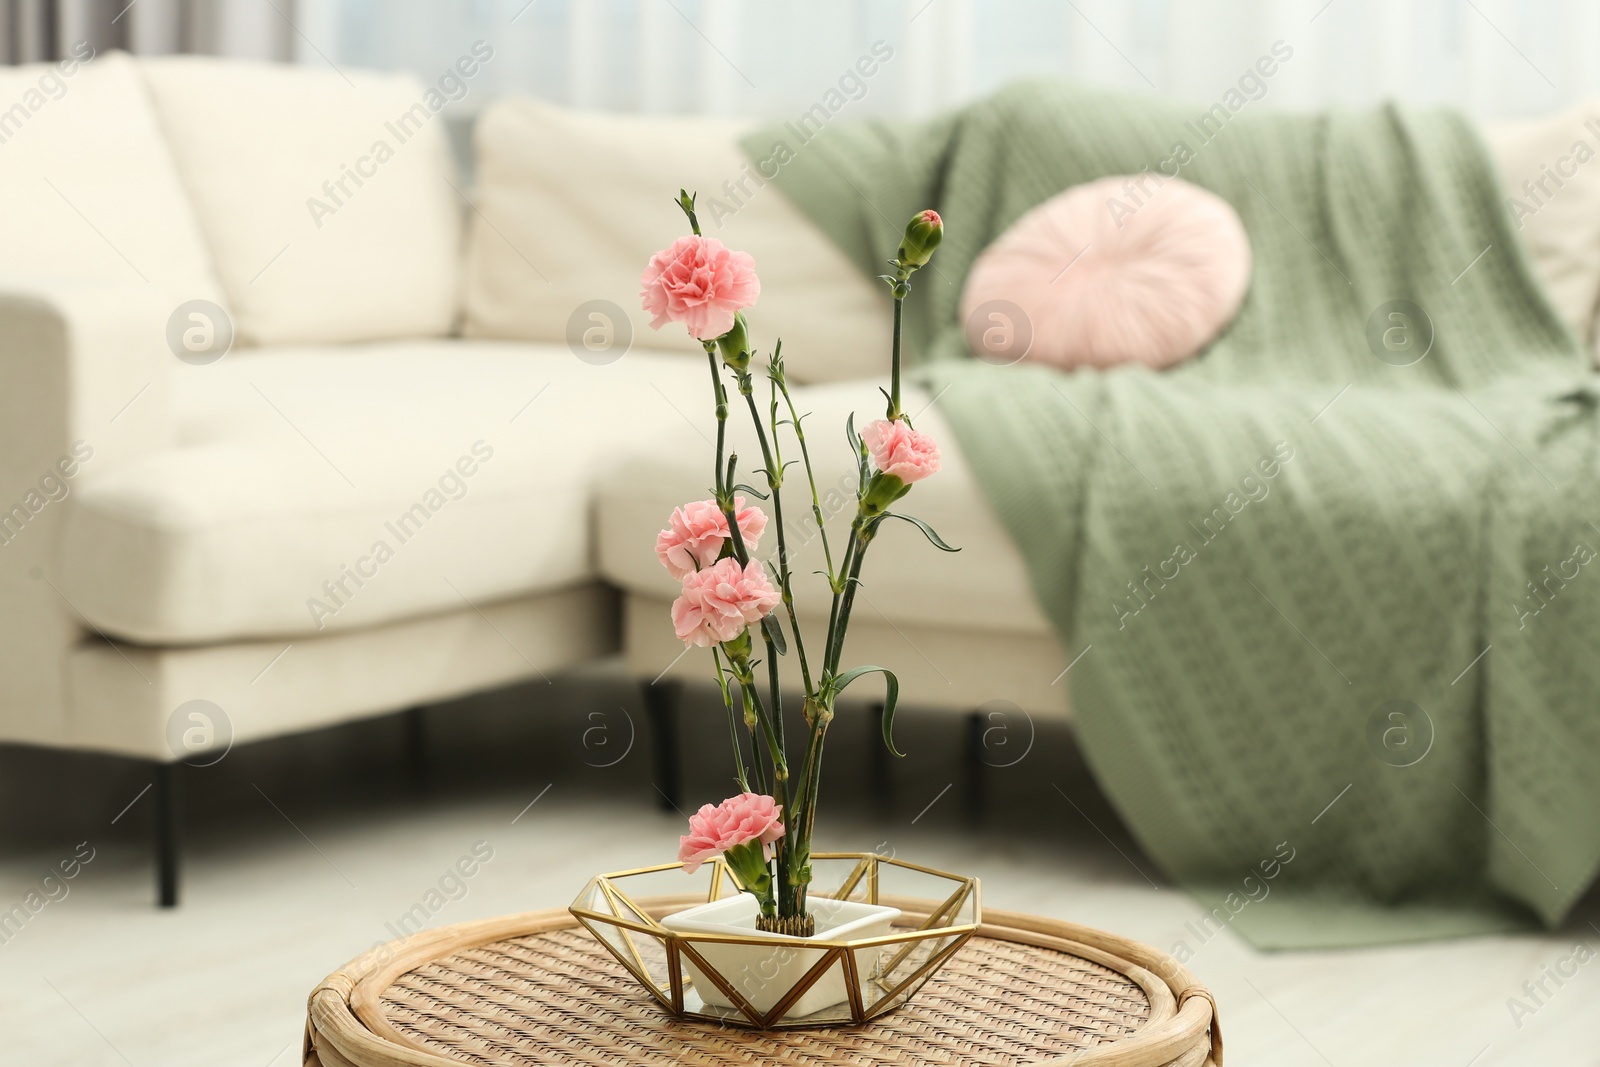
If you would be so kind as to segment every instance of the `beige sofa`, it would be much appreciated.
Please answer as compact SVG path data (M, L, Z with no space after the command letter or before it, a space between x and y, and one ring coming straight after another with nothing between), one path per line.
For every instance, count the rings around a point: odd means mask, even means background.
M683 228L669 197L680 184L700 191L708 232L755 255L765 290L753 317L762 346L779 334L811 424L823 485L845 485L844 413L874 410L887 352L887 300L772 188L763 188L735 146L739 122L582 115L527 101L498 101L476 123L476 183L470 190L451 164L438 90L409 77L113 54L0 72L0 261L0 741L104 751L154 762L163 903L176 901L175 765L217 760L227 747L536 678L621 650L641 680L702 675L704 656L684 656L665 619L674 588L653 560L652 540L672 505L705 493L710 408L705 357L677 331L649 332L635 301L644 259ZM917 512L964 552L938 558L910 529L887 534L875 555L849 658L893 665L908 703L966 711L1001 700L1033 715L1065 715L1067 657L1031 598L1024 569L927 396L908 405L948 445L946 472L917 492ZM1577 179L1529 220L1541 268L1577 329L1589 333L1600 276L1600 194ZM1496 134L1509 171L1534 173L1580 135L1585 112ZM450 88L466 86L494 53L486 44L464 54Z

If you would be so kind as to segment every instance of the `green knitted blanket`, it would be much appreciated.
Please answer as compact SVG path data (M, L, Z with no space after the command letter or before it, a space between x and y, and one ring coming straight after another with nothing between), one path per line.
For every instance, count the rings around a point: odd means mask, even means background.
M836 124L801 145L788 127L760 131L744 142L752 159L784 161L775 182L873 276L893 254L902 221L929 205L945 217L946 239L908 306L910 350L1030 567L1036 594L1074 662L1068 676L1079 734L1097 777L1146 851L1210 908L1171 947L1183 959L1226 926L1264 947L1340 945L1437 937L1559 921L1594 876L1600 857L1600 657L1596 389L1585 358L1529 271L1480 143L1460 116L1387 108L1365 114L1241 115L1202 131L1184 106L1053 83L1025 83L923 124ZM1132 367L1067 374L1027 363L1001 368L968 357L957 305L972 260L1027 209L1075 183L1147 170L1177 175L1222 195L1242 216L1255 254L1252 288L1234 323L1200 357L1164 373Z

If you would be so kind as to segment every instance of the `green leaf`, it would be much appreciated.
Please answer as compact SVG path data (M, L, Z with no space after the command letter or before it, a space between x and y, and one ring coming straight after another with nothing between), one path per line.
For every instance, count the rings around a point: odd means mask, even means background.
M741 483L733 486L733 490L743 490L750 493L760 499L765 500L769 498L767 494L746 483Z
M904 754L897 750L892 739L893 719L897 704L899 685L897 677L888 669L877 666L869 665L853 668L834 677L829 683L836 694L842 693L849 684L861 676L871 673L881 673L885 680L885 698L883 706L883 738L888 749L894 756L903 758Z
M783 630L774 613L764 616L761 621L761 627L779 655L787 655L786 641Z
M867 450L862 440L855 430L853 423L854 412L847 414L846 435L857 463L858 483L858 497L868 478Z
M942 551L953 553L962 549L950 546L923 520L904 514L887 512L881 517L886 518L896 518L910 523L917 527L934 546Z

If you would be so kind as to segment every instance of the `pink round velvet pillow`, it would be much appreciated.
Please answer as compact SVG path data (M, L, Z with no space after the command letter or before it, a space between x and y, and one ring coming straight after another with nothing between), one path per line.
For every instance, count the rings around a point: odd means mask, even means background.
M1179 179L1146 175L1109 177L1068 189L1028 212L980 255L969 275L962 298L962 314L972 351L991 362L1012 363L1024 357L1067 368L1083 365L1104 367L1130 361L1164 368L1195 354L1233 318L1249 285L1252 255L1245 229L1233 207L1217 195Z

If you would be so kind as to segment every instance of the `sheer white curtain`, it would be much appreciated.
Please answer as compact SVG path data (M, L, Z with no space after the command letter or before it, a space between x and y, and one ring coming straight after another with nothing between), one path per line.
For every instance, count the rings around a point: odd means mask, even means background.
M1044 74L1212 102L1224 96L1262 56L1289 52L1262 89L1265 106L1304 108L1336 103L1360 105L1387 97L1456 104L1483 118L1535 114L1600 91L1600 3L1595 0L905 0L299 0L297 56L304 62L412 69L431 82L482 39L495 53L457 108L468 111L493 93L519 91L577 106L655 112L798 115L837 89L855 114L920 114L962 101L1020 76ZM869 77L848 75L876 45L890 52Z

